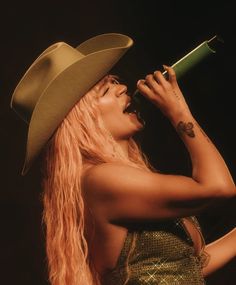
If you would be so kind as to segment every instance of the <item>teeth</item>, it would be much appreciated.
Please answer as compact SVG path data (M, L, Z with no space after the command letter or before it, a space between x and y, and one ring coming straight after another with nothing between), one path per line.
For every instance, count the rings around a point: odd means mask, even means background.
M123 112L126 113L124 112L128 113L133 112L134 107L132 103L128 103L128 104Z
M130 105L132 103L128 103L123 111L123 112L127 112L126 111Z
M129 115L136 114L137 117L140 122L144 125L145 125L145 121L143 120L139 111L139 105L137 104L136 103L133 99L132 101L128 103L123 111L123 113L125 113Z
M128 114L134 114L134 112L137 116L138 114L137 110L133 109L132 111L128 112Z

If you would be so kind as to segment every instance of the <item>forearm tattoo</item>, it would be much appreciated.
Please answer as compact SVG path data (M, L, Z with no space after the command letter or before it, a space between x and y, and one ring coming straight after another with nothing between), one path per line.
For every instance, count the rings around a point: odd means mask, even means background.
M180 135L185 134L190 137L193 138L195 137L194 129L193 131L194 126L192 122L185 123L182 121L180 121L177 125L177 131Z

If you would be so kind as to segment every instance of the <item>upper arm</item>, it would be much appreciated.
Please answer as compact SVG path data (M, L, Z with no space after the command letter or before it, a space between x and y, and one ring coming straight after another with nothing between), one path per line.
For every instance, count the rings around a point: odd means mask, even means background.
M202 185L193 180L192 178L178 175L169 175L151 172L120 164L110 163L105 163L100 165L94 166L87 171L83 179L83 188L86 199L92 206L95 209L99 210L109 220L135 220L158 219L178 217L195 214L208 205L213 198L219 197L218 189L207 189Z

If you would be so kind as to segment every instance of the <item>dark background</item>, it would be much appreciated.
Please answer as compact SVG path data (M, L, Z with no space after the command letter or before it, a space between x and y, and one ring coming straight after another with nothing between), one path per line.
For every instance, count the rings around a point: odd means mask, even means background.
M235 152L236 139L235 132L235 110L234 103L236 78L235 65L235 14L232 1L121 1L117 0L95 1L49 1L14 2L8 0L1 8L0 27L1 31L0 40L1 57L0 74L0 120L1 142L0 153L1 181L0 204L0 284L47 285L47 277L43 228L41 224L41 191L39 181L37 163L26 177L21 177L20 172L23 162L27 129L23 122L10 110L9 105L13 90L23 74L36 57L51 44L57 41L64 41L74 46L91 37L101 33L116 32L127 34L135 40L135 46L125 55L114 71L129 81L131 90L135 88L135 80L156 69L161 69L163 64L171 64L198 45L216 34L221 35L225 42L223 48L200 63L179 81L187 101L199 123L210 137L221 152L235 180L236 179ZM146 117L146 127L139 139L144 151L156 168L167 173L191 174L190 162L186 150L168 121L154 108L147 106ZM235 207L236 203L234 199L204 212L199 218L206 241L211 242L231 230L235 225ZM207 278L207 285L236 285L236 260L233 260L225 267Z

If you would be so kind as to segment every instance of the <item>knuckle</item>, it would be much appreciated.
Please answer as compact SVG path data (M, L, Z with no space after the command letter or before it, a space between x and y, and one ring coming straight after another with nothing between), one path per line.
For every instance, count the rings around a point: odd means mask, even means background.
M161 74L160 70L156 70L154 73L155 76L160 76Z
M145 79L148 80L150 80L151 79L153 75L151 74L147 74L149 75L146 75Z
M137 84L138 89L144 90L143 89L145 88L143 84L140 82Z
M137 85L138 86L140 86L142 84L142 80L140 80L142 79L138 80Z
M176 74L175 70L171 67L169 69L169 74L170 72L171 76L176 76Z

